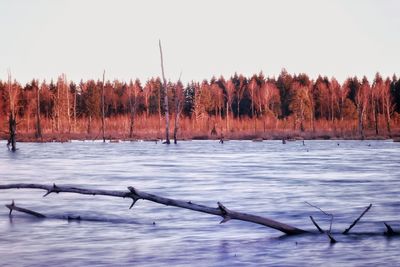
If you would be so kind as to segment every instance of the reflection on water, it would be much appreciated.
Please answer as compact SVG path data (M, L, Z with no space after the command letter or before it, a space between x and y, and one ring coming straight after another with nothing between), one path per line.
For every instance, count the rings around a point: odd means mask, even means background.
M278 231L245 222L232 221L219 225L219 217L161 205L141 200L129 211L130 200L100 196L91 196L71 194L52 194L43 199L41 190L0 190L0 205L9 204L13 198L17 205L45 214L49 219L40 220L15 212L12 218L8 218L8 209L0 207L0 250L1 266L116 266L136 265L145 266L238 266L242 265L307 266L360 266L383 264L392 266L400 264L398 253L400 238L386 238L381 235L384 230L383 220L399 229L400 200L399 196L400 180L400 144L389 141L306 141L305 146L300 142L288 142L285 146L279 141L256 142L231 141L220 144L216 141L191 141L169 146L150 142L105 143L95 142L51 143L46 144L20 143L18 152L14 154L4 150L0 154L0 171L1 183L31 182L64 184L92 188L123 190L129 185L151 193L213 206L220 201L228 208L273 218L301 228L314 229L308 217L313 216L324 229L329 228L329 219L305 203L307 201L334 215L333 230L339 242L331 247L325 235L307 235L283 238ZM374 205L353 230L354 234L347 236L339 235L363 210L370 202ZM66 221L67 216L81 216L81 221ZM5 143L0 141L0 147L5 147Z

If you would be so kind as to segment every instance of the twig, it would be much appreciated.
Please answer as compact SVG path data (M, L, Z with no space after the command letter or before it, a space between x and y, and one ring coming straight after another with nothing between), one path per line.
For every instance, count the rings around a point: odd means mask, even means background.
M331 232L333 220L333 214L331 214L327 213L317 206L313 205L306 201L305 203L317 209L323 213L324 214L331 217L329 230L327 231L326 232L327 235L330 240L330 243L333 244L337 242L335 238L331 235ZM314 220L312 216L310 216L311 219L314 224L321 233L323 233L324 232L318 225Z
M334 217L333 214L327 213L317 206L313 205L310 203L306 201L305 203L319 210L324 214L331 217L330 225L329 229L329 233L331 232L333 220Z
M343 233L343 234L347 234L358 222L372 206L372 204L370 204L361 214L350 226L350 227L346 229Z

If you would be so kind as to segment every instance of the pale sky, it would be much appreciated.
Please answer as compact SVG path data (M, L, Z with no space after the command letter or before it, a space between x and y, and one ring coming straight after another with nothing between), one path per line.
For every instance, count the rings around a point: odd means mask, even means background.
M386 76L400 73L400 1L390 0L329 1L325 0L280 1L244 0L146 0L140 1L106 0L0 0L0 79L5 80L9 68L14 78L23 83L35 78L50 80L55 79L62 73L66 73L67 77L77 82L81 79L100 78L105 68L107 80L119 79L126 81L132 78L139 78L143 82L152 77L161 75L158 45L158 38L162 41L167 79L177 80L182 71L182 81L209 79L214 75L229 77L235 72L248 76L263 71L266 76L277 76L284 67L290 73L306 73L313 79L318 75L335 76L340 82L349 76L355 76L373 78L377 71Z

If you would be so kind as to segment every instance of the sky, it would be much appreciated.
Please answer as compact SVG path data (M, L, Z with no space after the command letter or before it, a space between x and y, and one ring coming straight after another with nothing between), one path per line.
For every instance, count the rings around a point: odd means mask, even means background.
M125 81L138 78L143 81L161 74L158 40L162 42L166 78L172 81L177 81L181 75L182 82L199 81L216 76L231 77L235 72L250 76L261 71L267 76L277 76L284 67L291 74L305 73L315 79L319 74L330 77L334 76L340 81L352 76L373 78L378 71L384 76L400 75L400 1L392 0L301 0L264 1L260 0L150 0L143 1L106 0L0 0L0 79L6 80L8 69L21 84L36 79L55 79L64 72L70 80L76 81L101 78L104 69L107 81L117 79Z

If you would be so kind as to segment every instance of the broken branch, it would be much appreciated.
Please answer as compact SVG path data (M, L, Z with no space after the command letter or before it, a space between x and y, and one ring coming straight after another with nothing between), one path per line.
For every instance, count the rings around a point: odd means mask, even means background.
M13 200L11 204L4 205L10 210L9 215L11 216L13 210L28 214L34 216L38 218L45 218L46 216L40 213L27 209L16 206L14 201Z
M370 204L361 214L350 226L350 227L346 229L343 233L343 234L347 234L358 222L365 214L365 213L369 211L369 210L372 206L372 204Z
M310 218L315 227L317 228L320 233L323 233L324 232L316 222L312 216L310 216Z
M384 232L384 235L389 236L399 235L400 234L399 232L395 232L393 229L388 223L384 222L385 227L386 225L387 231Z

